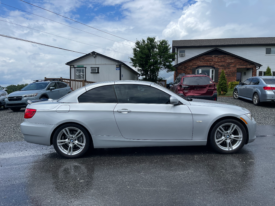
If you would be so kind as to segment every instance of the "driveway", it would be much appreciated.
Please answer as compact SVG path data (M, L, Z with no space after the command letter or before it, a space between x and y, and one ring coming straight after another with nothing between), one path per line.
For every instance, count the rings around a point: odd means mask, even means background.
M231 155L224 155L218 154L208 147L175 147L104 149L97 149L91 152L83 158L70 160L62 158L56 154L52 146L50 147L32 144L22 141L22 136L19 129L19 125L23 120L23 111L14 113L8 110L0 110L0 205L130 205L243 205L273 205L275 201L275 158L275 128L271 125L257 125L257 138L253 143L246 145L239 153ZM258 112L258 108L249 103L238 100L234 102L244 105L248 105ZM274 107L265 106L264 110L274 110ZM231 101L231 99L220 98L219 101Z
M252 105L254 104L250 101L241 99L233 99L233 97L218 97L218 101L221 102L227 103L243 107L251 111L252 114L258 124L271 125L275 125L275 103L262 103L262 105L258 106Z

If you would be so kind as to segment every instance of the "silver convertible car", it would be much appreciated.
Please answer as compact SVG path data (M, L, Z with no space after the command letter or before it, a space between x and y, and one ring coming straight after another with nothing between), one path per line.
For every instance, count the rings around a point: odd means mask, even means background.
M224 153L233 153L238 151L246 144L255 140L256 123L249 110L236 106L204 100L199 100L187 101L169 90L161 86L151 82L139 81L111 81L113 82L94 83L81 88L72 92L58 100L50 100L46 102L39 102L28 105L25 111L25 119L21 126L21 130L27 142L35 143L45 145L53 145L57 153L67 158L74 158L82 156L91 148L108 148L131 147L162 146L185 146L206 145L209 143L217 152Z

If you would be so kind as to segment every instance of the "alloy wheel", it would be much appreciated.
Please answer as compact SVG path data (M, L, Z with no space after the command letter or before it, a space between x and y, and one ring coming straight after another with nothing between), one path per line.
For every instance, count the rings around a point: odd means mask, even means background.
M256 106L257 105L259 101L258 96L256 93L253 97L253 102Z
M86 143L86 138L84 134L79 128L73 127L66 127L60 131L57 137L57 145L60 151L65 154L71 156L77 155L78 154L84 150Z
M238 99L238 93L236 89L233 94L233 97L236 99Z
M243 134L241 129L237 124L231 123L227 123L220 125L215 132L214 139L217 146L224 151L231 151L235 150L242 144L243 138Z

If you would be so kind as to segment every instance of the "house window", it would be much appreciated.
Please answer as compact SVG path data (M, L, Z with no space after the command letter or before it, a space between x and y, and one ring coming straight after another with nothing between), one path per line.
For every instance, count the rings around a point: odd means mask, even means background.
M209 76L214 82L215 78L215 69L214 69L210 67L201 67L197 69L196 68L196 73L194 74L201 74Z
M267 72L259 71L259 76L265 76L265 73Z
M275 71L273 71L273 76L275 76Z
M184 57L185 55L185 50L180 49L179 52L179 57Z
M91 73L99 73L99 67L91 67Z
M266 54L275 54L275 48L266 48Z
M84 80L85 76L85 72L84 69L86 68L75 68L75 79L80 80Z

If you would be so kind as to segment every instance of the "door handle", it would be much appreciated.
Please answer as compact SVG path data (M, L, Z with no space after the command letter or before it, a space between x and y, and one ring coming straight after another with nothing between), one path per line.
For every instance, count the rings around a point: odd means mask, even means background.
M117 110L117 112L125 114L131 112L130 110L126 109L120 109L122 110Z

